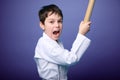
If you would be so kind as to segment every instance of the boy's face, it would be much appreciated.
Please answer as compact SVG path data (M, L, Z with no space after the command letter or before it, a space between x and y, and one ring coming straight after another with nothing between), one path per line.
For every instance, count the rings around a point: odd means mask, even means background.
M46 17L45 21L43 25L40 21L40 25L41 27L44 31L50 38L54 40L58 40L62 31L62 17L57 14L53 13L54 14L49 13L47 19Z

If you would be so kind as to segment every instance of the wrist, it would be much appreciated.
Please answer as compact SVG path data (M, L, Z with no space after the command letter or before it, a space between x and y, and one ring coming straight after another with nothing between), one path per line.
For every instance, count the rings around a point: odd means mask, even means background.
M79 34L85 35L87 33L81 32L79 30Z

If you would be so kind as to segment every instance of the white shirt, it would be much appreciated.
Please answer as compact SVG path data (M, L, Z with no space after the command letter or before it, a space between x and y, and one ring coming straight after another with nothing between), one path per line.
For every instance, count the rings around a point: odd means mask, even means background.
M35 56L34 56L37 66L38 72L41 78L48 80L67 80L67 74L68 66L73 64L79 61L81 57L88 47L91 41L86 37L80 34L78 34L74 42L70 51L69 51L63 47L62 43L59 40L58 42L53 40L50 38L44 33L43 34L43 35L39 40L35 49Z

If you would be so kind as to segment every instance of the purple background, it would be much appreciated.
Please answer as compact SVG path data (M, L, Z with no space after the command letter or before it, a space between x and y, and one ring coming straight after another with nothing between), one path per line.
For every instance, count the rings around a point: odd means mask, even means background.
M61 40L63 41L65 48L69 49L70 50L72 43L74 40L78 31L79 21L83 20L88 1L89 0L75 0L77 1L71 0L39 0L1 0L0 3L0 80L40 80L39 76L37 72L36 64L33 58L34 54L34 50L38 39L42 34L42 30L39 27L38 10L44 5L53 3L59 6L62 10L64 15L63 32L61 36ZM90 32L86 35L92 40L92 43L81 59L79 63L77 65L70 67L68 74L69 80L120 80L120 0L96 0L96 3L94 9L93 14L91 18L92 23Z

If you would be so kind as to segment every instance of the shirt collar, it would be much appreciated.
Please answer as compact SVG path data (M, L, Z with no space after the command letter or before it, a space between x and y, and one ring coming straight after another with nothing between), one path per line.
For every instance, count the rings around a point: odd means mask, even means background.
M59 45L60 46L64 48L62 43L59 39L56 41L52 39L44 32L43 33L43 38L44 38L54 43Z
M43 33L43 37L50 40L54 41L59 43L61 41L59 39L56 41L52 39L44 32Z

